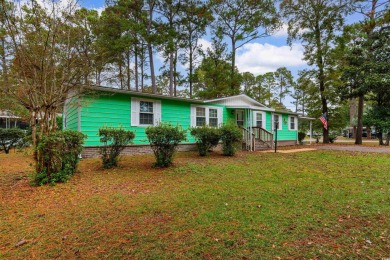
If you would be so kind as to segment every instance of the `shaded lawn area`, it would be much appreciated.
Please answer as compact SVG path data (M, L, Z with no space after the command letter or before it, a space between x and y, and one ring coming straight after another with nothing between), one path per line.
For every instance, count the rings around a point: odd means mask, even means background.
M99 159L89 159L81 162L78 173L70 182L52 187L29 187L28 180L31 158L22 154L0 155L0 258L194 258L216 259L237 258L319 258L350 257L382 258L390 256L390 180L389 175L390 155L328 151L316 151L290 154L256 153L239 153L234 159L215 154L207 158L200 158L194 153L181 153L176 156L174 167L164 170L151 168L152 156L148 155L123 157L119 169L101 170ZM27 241L23 246L14 247L20 240Z

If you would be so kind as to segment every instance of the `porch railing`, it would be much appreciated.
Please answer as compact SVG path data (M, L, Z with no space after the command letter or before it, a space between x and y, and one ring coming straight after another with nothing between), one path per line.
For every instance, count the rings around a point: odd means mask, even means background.
M256 139L263 143L267 145L268 147L273 148L274 141L273 140L273 134L265 129L260 127L252 127L252 131L254 135L255 139Z
M250 130L243 127L240 127L242 131L242 133L243 139L242 137L243 143L243 149L247 150L248 151L255 151L255 134L251 131Z

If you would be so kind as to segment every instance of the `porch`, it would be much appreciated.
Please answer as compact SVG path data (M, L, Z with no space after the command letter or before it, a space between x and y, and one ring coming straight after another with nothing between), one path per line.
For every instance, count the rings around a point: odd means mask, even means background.
M271 149L274 147L274 140L273 133L267 130L266 119L266 113L263 111L257 110L250 108L228 108L228 113L235 122L237 126L239 126L242 131L242 149L248 151L253 151Z

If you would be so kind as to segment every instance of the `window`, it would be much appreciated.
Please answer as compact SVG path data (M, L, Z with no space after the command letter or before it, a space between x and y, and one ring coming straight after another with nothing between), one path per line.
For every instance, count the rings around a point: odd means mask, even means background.
M131 100L131 126L147 126L154 125L158 124L161 120L161 101L157 100L148 99L144 99L132 97Z
M263 127L263 114L261 113L256 113L256 127Z
M296 130L296 123L295 118L296 117L292 116L290 118L290 126L289 130Z
M200 106L192 105L191 108L191 126L194 127L200 126L207 125L214 127L218 127L222 122L222 109L220 108L214 107Z
M206 124L206 108L202 107L197 107L196 110L196 126L202 126Z
M218 126L218 110L216 109L211 109L210 107L209 112L209 126L216 127Z
M273 129L271 130L275 130L277 126L278 131L279 130L282 130L282 116L280 115L274 114L273 117Z
M243 128L244 124L244 111L242 110L237 110L236 113L236 122L238 126L242 126Z
M139 120L140 118L139 124L142 125L153 125L153 102L141 101L140 102L140 114Z

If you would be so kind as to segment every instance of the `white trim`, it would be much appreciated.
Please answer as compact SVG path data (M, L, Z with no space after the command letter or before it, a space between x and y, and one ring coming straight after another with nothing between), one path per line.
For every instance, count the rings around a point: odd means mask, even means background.
M278 116L279 118L278 132L280 130L283 130L282 124L283 126L283 121L282 121L283 119L281 114L272 113L271 116L271 123L272 131L274 131L275 130L274 125L274 116Z
M243 122L242 127L246 127L245 124L245 110L243 109L236 109L235 112L235 122L238 127L237 121L237 117L238 111L242 112L242 117L243 115L242 122Z
M288 130L292 131L296 131L297 130L298 122L297 117L295 116L288 115ZM292 129L291 128L291 118L294 118L294 127L296 128Z
M223 111L222 107L213 106L209 106L201 105L191 104L191 107L190 112L191 110L190 119L190 126L193 127L197 127L196 124L196 107L205 108L206 125L209 125L209 109L216 109L217 111L217 127L221 126L223 122Z
M266 129L266 112L262 111L253 111L253 126L256 127L257 125L257 114L262 114L262 126L260 126L264 129Z
M211 103L213 102L226 100L239 97L243 97L256 104L260 105L262 107L266 107L265 105L248 96L244 94L239 94L241 95L237 95L226 97L220 98L208 100L204 100L205 103Z
M143 127L154 126L158 125L161 121L161 100L148 99L135 97L131 97L131 126L138 126ZM141 101L154 103L153 104L153 124L140 124L140 103Z

